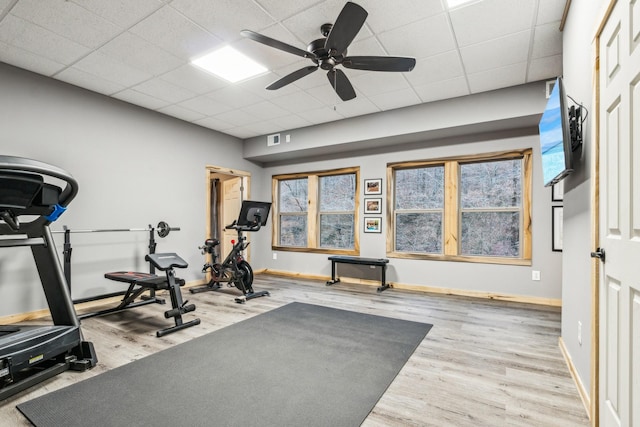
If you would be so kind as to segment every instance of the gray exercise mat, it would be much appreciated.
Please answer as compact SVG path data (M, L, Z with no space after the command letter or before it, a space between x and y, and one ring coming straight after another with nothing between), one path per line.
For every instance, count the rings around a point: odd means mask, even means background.
M301 303L292 303L157 353L62 389L18 405L18 409L37 427L110 426L356 426L361 424L433 325L413 322Z

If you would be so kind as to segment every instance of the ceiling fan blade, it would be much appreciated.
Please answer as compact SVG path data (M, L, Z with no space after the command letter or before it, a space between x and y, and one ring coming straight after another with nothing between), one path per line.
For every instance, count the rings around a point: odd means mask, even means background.
M325 42L325 48L332 55L338 55L343 53L353 40L362 27L368 15L367 11L359 5L351 2L347 2L337 18Z
M304 68L303 68L293 72L280 79L266 87L267 90L276 90L297 80L317 70L319 68L316 66L309 66Z
M355 98L356 94L354 89L347 77L342 70L338 69L335 69L328 71L327 75L330 82L334 89L338 95L343 101L347 101Z
M312 58L316 56L309 52L290 45L263 35L249 30L243 30L239 33L243 36L255 41L280 50L299 56L307 58Z
M353 56L344 58L342 65L347 68L374 71L407 72L411 71L415 67L416 61L414 58L400 57L365 56Z

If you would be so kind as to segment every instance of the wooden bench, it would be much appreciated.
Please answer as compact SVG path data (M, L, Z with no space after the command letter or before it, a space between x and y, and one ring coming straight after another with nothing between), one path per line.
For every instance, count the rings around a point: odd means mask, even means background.
M340 263L372 266L377 267L381 267L381 286L377 288L377 292L379 293L392 286L386 282L386 268L390 260L383 258L369 258L350 256L331 256L327 258L332 262L332 274L331 281L326 282L327 287L341 281L336 276L336 264Z

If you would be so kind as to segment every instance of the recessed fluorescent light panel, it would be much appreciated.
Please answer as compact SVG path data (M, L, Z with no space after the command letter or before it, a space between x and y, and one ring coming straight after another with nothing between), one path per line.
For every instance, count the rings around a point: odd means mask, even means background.
M447 4L449 9L451 9L466 5L471 3L475 3L480 1L478 0L447 0Z
M250 58L229 46L226 46L192 61L193 64L230 82L234 83L266 72L267 68L256 62Z

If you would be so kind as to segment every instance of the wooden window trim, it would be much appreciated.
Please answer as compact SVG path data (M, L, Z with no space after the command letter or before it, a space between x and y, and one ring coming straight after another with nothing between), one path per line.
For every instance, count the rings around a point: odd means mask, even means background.
M314 171L310 172L272 175L272 200L274 200L272 218L272 250L283 251L313 253L321 253L356 256L360 254L359 234L360 214L360 167L350 167L337 169ZM354 227L354 249L319 248L319 224L320 220L319 199L319 178L324 176L341 175L355 174L356 185L355 190ZM308 220L307 239L307 247L278 246L279 238L279 202L278 183L282 180L307 178L308 184L307 216Z
M512 265L531 265L532 259L531 207L532 187L532 148L526 149L433 159L421 161L387 163L387 241L386 250L388 258L416 259ZM523 191L522 195L521 244L521 253L519 258L459 255L459 244L458 233L461 216L459 205L459 164L489 161L509 160L510 159L522 159L523 163L522 179ZM445 165L445 196L443 241L443 254L430 254L395 252L395 211L394 202L395 170L430 166Z

